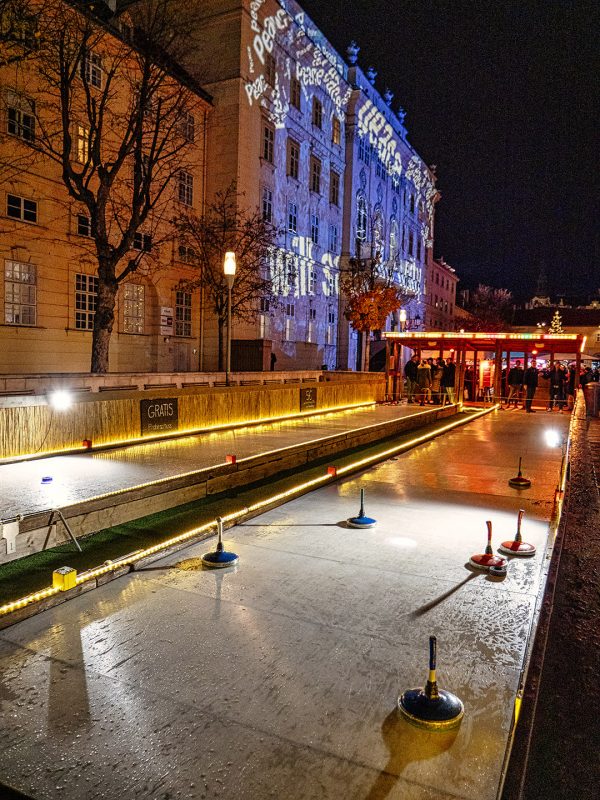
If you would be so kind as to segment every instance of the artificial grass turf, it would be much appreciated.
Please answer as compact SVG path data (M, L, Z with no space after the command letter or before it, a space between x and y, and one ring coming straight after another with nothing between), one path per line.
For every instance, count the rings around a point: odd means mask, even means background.
M0 604L10 602L51 585L53 570L68 565L80 572L99 566L108 559L115 560L135 551L157 544L169 538L279 493L323 474L326 466L334 463L339 467L352 463L358 455L362 458L374 456L390 447L444 427L450 422L462 418L466 421L471 415L463 412L454 416L406 433L385 438L373 444L352 449L319 459L303 470L292 469L256 483L207 497L100 531L78 540L83 552L78 551L71 541L38 553L0 565Z

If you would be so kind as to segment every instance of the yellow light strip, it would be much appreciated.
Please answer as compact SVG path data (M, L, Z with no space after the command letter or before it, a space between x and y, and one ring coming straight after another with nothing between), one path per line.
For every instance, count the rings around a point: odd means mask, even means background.
M584 336L582 342L580 349L580 353L583 353L584 351L585 345L587 341L587 336Z
M308 489L324 483L355 469L379 461L388 456L435 437L457 426L462 425L499 408L499 403L488 408L475 412L467 419L457 420L440 428L391 448L337 469L337 476L328 473L297 485L289 489L232 512L222 517L224 523L233 522L251 513L303 492ZM77 586L124 566L128 566L147 557L193 538L204 532L217 527L216 519L173 537L160 543L135 552L77 575ZM0 617L33 603L59 593L59 589L50 587L4 605L0 607Z
M147 435L131 438L109 440L93 445L91 449L83 446L73 446L59 449L36 452L24 455L13 455L3 457L0 462L17 462L37 458L58 455L97 452L115 447L129 445L134 446L189 436L212 433L224 430L248 427L255 425L266 425L309 417L316 417L338 412L377 405L377 401L374 400L322 409L315 411L301 412L274 417L242 420L205 427L187 428L163 434ZM299 385L294 385L296 389Z

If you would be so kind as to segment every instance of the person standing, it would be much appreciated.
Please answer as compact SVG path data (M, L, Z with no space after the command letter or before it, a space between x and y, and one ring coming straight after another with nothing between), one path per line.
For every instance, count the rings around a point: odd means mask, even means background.
M560 405L562 374L558 363L554 363L550 369L544 370L543 377L549 381L548 391L549 391L547 411L552 412L555 406L560 409Z
M515 365L508 371L508 395L506 403L507 407L513 402L516 409L523 384L523 378L524 372L520 360L516 360Z
M406 364L404 368L404 373L406 380L407 403L412 403L416 402L414 396L418 387L417 382L417 377L418 363L419 359L417 355L414 353L410 360Z
M535 410L531 408L533 400L538 383L538 371L536 365L536 361L532 360L531 366L524 372L523 383L526 388L526 392L525 409L527 413L535 413Z
M455 403L455 386L456 368L452 359L448 358L442 372L441 386L451 405Z
M422 406L431 400L431 369L429 364L426 359L423 359L417 369L417 380L420 396L420 405Z

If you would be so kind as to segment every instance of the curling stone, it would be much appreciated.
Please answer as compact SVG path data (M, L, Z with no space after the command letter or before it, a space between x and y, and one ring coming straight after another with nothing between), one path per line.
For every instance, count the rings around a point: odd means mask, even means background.
M349 527L356 528L373 528L376 524L376 520L367 516L366 515L364 509L364 489L361 488L360 493L360 509L357 516L348 519L346 523Z
M239 555L224 549L222 538L223 530L223 522L221 517L217 517L218 535L218 541L215 551L205 553L201 558L202 564L208 568L221 568L233 566L239 561Z
M398 709L408 722L416 726L431 731L446 731L459 726L464 714L464 707L462 701L455 695L447 691L439 689L436 680L436 637L432 636L429 639L430 656L429 661L429 676L424 689L411 689L404 692L398 699Z
M509 485L515 488L522 489L531 487L531 480L523 477L521 469L522 458L519 457L518 475L508 480Z
M510 555L521 556L534 556L537 548L532 544L525 542L523 542L521 534L521 525L524 512L522 508L518 513L517 531L515 537L512 541L503 541L498 548L499 551Z
M490 566L488 570L490 576L500 578L504 578L507 574L507 565L501 565L497 566Z
M486 521L487 529L487 544L484 553L471 556L469 560L469 564L476 568L485 570L491 567L506 567L507 561L504 557L500 556L494 555L491 543L492 531L492 525L491 521Z

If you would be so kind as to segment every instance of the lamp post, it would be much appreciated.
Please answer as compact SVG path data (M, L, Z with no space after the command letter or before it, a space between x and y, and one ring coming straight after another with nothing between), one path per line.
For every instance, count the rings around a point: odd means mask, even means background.
M224 264L224 274L226 278L228 287L228 306L227 329L227 342L226 365L226 385L229 386L230 382L231 358L231 329L232 307L232 289L236 272L236 257L234 252L229 251L225 253Z

